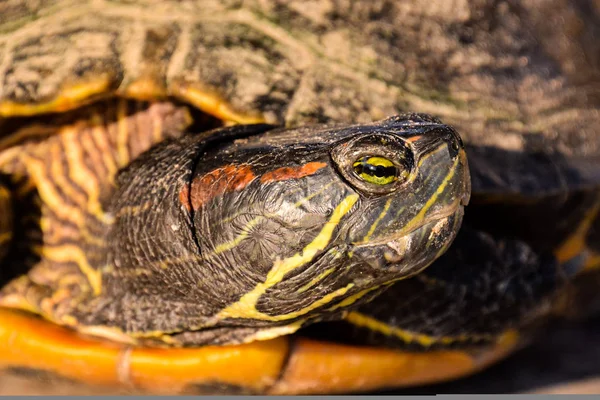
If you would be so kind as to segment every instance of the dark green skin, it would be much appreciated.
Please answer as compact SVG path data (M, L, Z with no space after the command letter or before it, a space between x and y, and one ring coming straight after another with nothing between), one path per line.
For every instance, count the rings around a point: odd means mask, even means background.
M161 144L140 157L120 175L110 210L117 217L109 235L109 263L115 268L103 275L103 293L77 308L73 314L84 325L113 327L136 336L159 331L182 345L244 342L259 330L300 322L305 325L319 320L340 318L348 308L343 301L365 291L351 306L355 307L371 299L391 282L419 273L445 251L458 231L469 192L469 177L460 139L454 130L435 119L424 115L408 114L371 124L346 127L308 127L296 129L278 129L265 125L235 127L214 132L211 138L193 135ZM301 254L322 230L339 204L353 195L357 200L336 225L330 240L310 260L287 273L257 298L256 310L269 316L285 315L309 307L323 297L344 288L348 290L300 315L274 321L240 315L221 318L218 313L264 282L275 261ZM383 155L407 169L411 178L384 187L365 183L353 173L352 162L366 155ZM236 190L234 184L215 181L205 186L206 176L230 165L249 167L255 177ZM306 176L262 182L261 177L285 166L295 171L308 163L323 165L317 172ZM216 255L211 255L217 246L235 239L256 216L262 218L241 243ZM123 208L140 206L148 202L152 205L144 211L133 214L118 214ZM242 181L249 176L245 172L223 177L226 181ZM423 218L409 231L403 231L420 212ZM334 268L316 284L310 283L326 270ZM201 205L193 198L212 193ZM168 259L168 267L160 264Z

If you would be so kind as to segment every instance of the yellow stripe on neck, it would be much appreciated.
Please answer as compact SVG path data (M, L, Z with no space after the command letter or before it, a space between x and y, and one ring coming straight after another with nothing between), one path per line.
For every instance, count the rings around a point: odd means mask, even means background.
M345 320L353 325L371 330L382 334L389 337L394 337L406 343L417 343L424 347L429 347L435 344L448 345L455 343L484 340L482 341L492 341L495 336L484 334L461 334L454 336L443 336L437 337L405 330L385 323L367 315L357 312L351 312L346 316Z
M334 231L339 224L343 216L347 214L358 200L358 195L354 194L346 197L334 210L329 220L315 239L300 252L288 258L276 261L268 274L264 283L260 283L252 290L244 295L236 302L220 311L216 316L217 320L228 318L243 318L276 321L291 319L309 312L313 309L345 293L350 287L340 289L317 301L310 306L298 311L288 314L273 316L262 313L256 309L256 305L261 296L270 288L281 282L288 273L308 263L329 244Z

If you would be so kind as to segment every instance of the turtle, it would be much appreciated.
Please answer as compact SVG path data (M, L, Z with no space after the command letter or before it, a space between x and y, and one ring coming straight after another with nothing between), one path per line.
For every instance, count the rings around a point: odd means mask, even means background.
M524 345L554 316L594 313L600 260L600 117L595 80L594 4L556 2L540 10L535 3L488 0L439 3L404 1L230 1L108 0L33 2L18 0L0 4L0 344L0 367L8 374L54 378L63 386L75 381L148 393L344 393L432 383L475 373Z

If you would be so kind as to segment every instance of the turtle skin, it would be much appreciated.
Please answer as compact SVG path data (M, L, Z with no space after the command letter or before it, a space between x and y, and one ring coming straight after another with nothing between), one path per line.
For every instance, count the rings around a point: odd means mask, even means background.
M457 128L465 142L472 176L472 200L465 217L465 232L446 257L419 276L388 289L385 295L401 300L405 289L420 294L425 286L442 305L406 319L387 303L371 303L346 320L358 330L345 339L336 328L332 340L399 348L409 355L441 355L448 345L459 349L446 372L437 360L437 374L399 381L397 375L389 378L379 370L353 387L347 379L332 387L326 372L320 384L312 387L290 386L289 391L319 392L364 390L380 386L409 385L472 372L485 364L466 367L470 350L496 355L493 343L503 343L499 355L514 346L515 327L520 333L531 321L544 320L556 303L568 310L572 300L554 300L564 283L583 269L592 275L598 262L598 161L599 149L594 36L598 12L593 2L557 2L541 8L536 2L452 2L434 7L425 2L314 2L311 13L298 3L260 2L110 2L71 3L63 2L28 4L16 2L4 4L1 46L3 65L0 113L6 117L2 127L13 124L16 116L32 122L40 113L69 111L77 117L83 104L114 95L137 99L166 99L182 101L227 123L268 122L296 126L318 122L369 122L410 109L428 112ZM464 261L472 243L482 243L482 261ZM473 313L474 324L452 317L464 309ZM328 363L330 376L354 376L346 368L337 369ZM593 290L585 292L574 308L588 304ZM309 336L327 335L328 328L316 326ZM460 293L479 295L460 302L451 301ZM10 134L5 140L3 149L20 137ZM522 293L532 296L523 302L511 295ZM314 370L305 372L305 382L319 374ZM481 309L498 311L481 319ZM457 270L456 277L447 277L447 269ZM504 285L489 285L490 278ZM126 165L137 153L123 159Z

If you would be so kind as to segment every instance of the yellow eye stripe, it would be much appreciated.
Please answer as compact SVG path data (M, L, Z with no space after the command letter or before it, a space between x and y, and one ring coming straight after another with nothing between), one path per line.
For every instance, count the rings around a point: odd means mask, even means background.
M353 168L357 176L367 182L379 185L387 185L397 180L399 175L398 167L391 160L378 156L367 156L359 159L353 164ZM404 176L405 171L403 171L402 176Z

